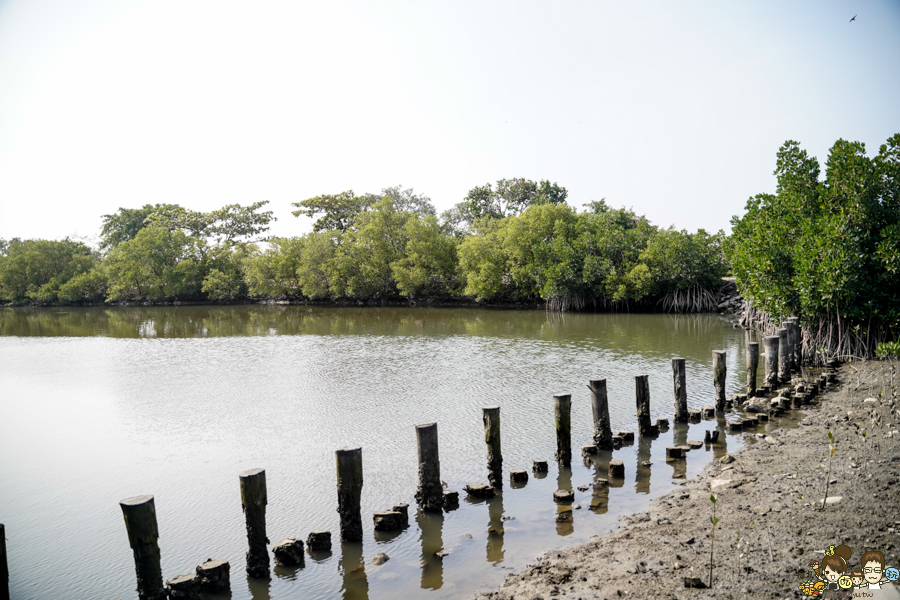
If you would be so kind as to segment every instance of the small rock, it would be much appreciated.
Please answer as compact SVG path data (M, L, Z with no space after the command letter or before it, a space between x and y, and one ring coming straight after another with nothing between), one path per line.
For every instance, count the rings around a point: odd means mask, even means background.
M735 488L741 485L742 482L739 480L727 479L712 479L710 482L710 490L713 491L722 489L726 489Z
M384 553L379 553L372 557L372 564L377 565L382 565L389 560L389 556Z
M772 436L765 436L765 441L769 444L776 446L781 445L781 442L777 439Z
M704 589L707 587L699 577L684 577L684 587L687 588Z
M830 497L825 498L825 504L828 505L836 504L842 501L842 496L834 496ZM819 504L821 504L821 500L820 498Z
M873 404L877 403L877 400L874 398L867 398L862 402L869 404Z
M580 509L583 507L579 504L575 504L573 507L573 509Z
M465 540L466 539L473 539L473 537L472 535L467 533L463 536Z
M758 515L764 515L770 511L769 507L767 506L760 505L755 507L754 510Z
M731 455L729 454L724 456L718 461L722 464L729 464L735 461L736 459Z
M451 554L451 551L442 550L441 551L435 552L435 556L439 558L443 558Z
M588 487L587 485L581 485L583 486L578 486L577 490L578 489L580 491L587 491Z

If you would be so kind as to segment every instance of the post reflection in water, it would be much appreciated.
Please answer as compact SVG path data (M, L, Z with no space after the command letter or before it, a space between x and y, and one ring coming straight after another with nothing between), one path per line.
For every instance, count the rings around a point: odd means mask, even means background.
M270 589L270 579L247 577L247 584L252 600L271 600Z
M420 531L420 538L422 551L421 556L421 588L436 590L441 588L443 584L443 558L435 554L443 550L442 534L444 519L443 513L434 513L417 510L416 521Z
M571 535L574 531L574 513L572 503L556 502L556 531L559 536L566 536ZM557 490L563 490L572 491L572 472L570 468L560 466L557 481Z
M725 418L720 416L721 417L717 417L717 424L716 429L719 434L717 443L713 444L712 445L713 456L716 460L726 455L728 451L726 424Z
M341 542L341 557L339 563L339 570L342 575L342 600L368 600L368 583L365 568L363 553L363 544L358 542Z
M646 494L650 493L651 468L642 464L651 460L651 445L654 438L650 436L640 436L638 443L636 475L636 492Z
M687 444L688 435L690 427L688 423L679 423L675 422L673 426L673 446L679 446ZM672 479L685 479L686 475L687 459L677 459L672 461L667 461L673 468Z
M486 551L487 561L495 565L503 562L504 558L504 524L503 520L504 510L502 489L497 489L494 497L487 501L489 513L489 524Z
M606 450L599 450L592 460L595 471L593 486L591 505L591 511L596 514L604 514L608 511L609 499L608 471L609 463L612 457L612 451Z

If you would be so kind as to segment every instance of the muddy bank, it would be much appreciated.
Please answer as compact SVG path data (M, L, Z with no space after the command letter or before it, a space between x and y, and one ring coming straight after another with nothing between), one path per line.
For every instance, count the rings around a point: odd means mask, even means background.
M811 579L810 560L822 561L828 546L845 544L851 548L850 569L857 569L863 552L872 549L884 552L887 567L900 567L900 436L890 432L898 428L896 412L879 397L883 378L890 378L887 365L876 362L839 367L837 384L817 398L817 403L803 408L801 426L768 434L746 434L743 449L707 466L702 474L652 502L650 510L624 519L618 531L594 538L585 545L541 555L536 563L508 577L498 590L482 592L474 597L493 600L567 598L584 600L621 597L714 598L764 597L769 598L802 597L798 584ZM718 498L716 513L719 520L714 537L713 589L686 589L685 578L695 577L709 584L712 502L711 487ZM826 597L850 597L863 591L875 597L900 598L899 585L885 583L882 590L827 591ZM836 450L828 473L829 431L833 432ZM827 480L830 503L821 508Z

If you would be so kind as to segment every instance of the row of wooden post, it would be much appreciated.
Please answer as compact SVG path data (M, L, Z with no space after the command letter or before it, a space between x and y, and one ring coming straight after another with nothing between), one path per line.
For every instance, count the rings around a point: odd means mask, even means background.
M152 496L140 496L121 501L130 544L134 552L140 600L160 600L164 598L155 508ZM241 496L248 537L247 572L251 577L268 577L270 568L265 523L265 513L267 501L265 472L262 468L240 473ZM336 450L336 466L340 536L343 541L362 542L361 492L363 484L362 451L359 446ZM440 477L437 423L415 425L418 460L418 484L415 498L421 510L440 513L445 505L445 493ZM765 337L766 356L764 385L772 387L787 380L799 364L799 327L796 319L787 319L777 335ZM594 429L593 440L598 450L614 449L614 437L611 428L606 379L594 379L589 382ZM487 456L488 480L492 488L502 487L502 456L500 436L500 406L483 408L483 419ZM557 447L555 456L562 467L570 467L572 458L571 437L571 394L558 394L553 397ZM639 436L652 436L658 432L658 425L651 424L649 381L648 375L637 375L635 379L636 411ZM687 423L690 418L687 402L685 358L672 358L674 399L673 410L675 423ZM716 412L723 413L725 409L726 352L713 350L713 376ZM756 375L759 359L759 343L748 343L748 395L756 394ZM5 568L5 547L0 526L0 576ZM4 599L0 586L0 600Z

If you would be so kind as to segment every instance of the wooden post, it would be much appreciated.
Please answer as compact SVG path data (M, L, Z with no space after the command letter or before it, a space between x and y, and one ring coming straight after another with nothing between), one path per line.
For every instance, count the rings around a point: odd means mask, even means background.
M269 578L269 557L267 549L268 540L266 533L265 517L267 498L265 470L257 468L248 470L239 474L242 505L245 518L249 548L246 554L246 572L250 577L263 578Z
M779 340L779 336L765 336L764 343L766 352L765 361L765 374L764 385L772 389L776 388L778 384L778 366Z
M418 485L415 497L419 506L423 510L431 512L441 512L443 504L443 489L440 478L440 469L438 447L438 436L437 423L427 423L416 426L418 461Z
M361 492L363 485L363 475L361 447L346 447L336 451L337 488L338 496L338 509L340 520L340 534L341 540L351 542L362 542Z
M651 435L654 433L650 418L650 396L648 375L640 375L635 376L636 394L636 404L639 436Z
M717 350L713 352L713 360L714 382L716 397L715 405L718 413L724 413L726 406L725 388L726 380L726 355L725 351Z
M135 562L139 600L165 600L166 594L163 586L158 539L159 535L153 495L142 495L120 501L130 545L133 551Z
M794 362L794 346L795 340L794 325L792 319L785 319L783 322L783 326L786 330L787 344L786 361L788 374L794 373L796 369Z
M502 465L503 461L501 451L500 420L500 406L491 407L483 408L483 418L488 457L488 476L489 482L494 488L502 488Z
M756 384L759 359L759 342L750 342L747 346L747 382L748 396L756 396Z
M799 324L799 317L792 317L787 320L789 324L789 332L792 336L790 341L791 361L791 368L793 372L801 373L801 364L800 360L801 354L802 336Z
M606 383L606 379L598 379L589 381L589 387L591 394L591 401L594 424L594 431L593 435L595 444L598 448L605 450L609 450L613 449Z
M570 467L572 454L571 445L571 394L559 394L554 396L555 423L557 436L557 451L555 455L561 466L566 467Z
M792 317L793 325L795 332L794 359L797 371L801 373L802 355L802 330L799 317Z
M687 423L689 417L687 405L686 383L685 358L672 358L672 364L674 388L674 423Z
M5 528L4 524L0 523L0 600L10 600L9 585L9 576L7 554L5 532Z
M783 383L790 381L790 374L788 366L789 362L788 355L788 347L787 330L785 327L781 327L776 332L779 340L778 347L778 363L777 367L778 371L778 380Z

